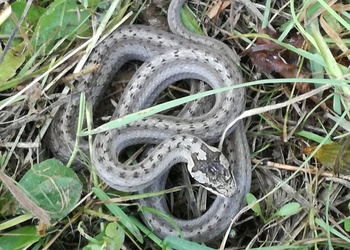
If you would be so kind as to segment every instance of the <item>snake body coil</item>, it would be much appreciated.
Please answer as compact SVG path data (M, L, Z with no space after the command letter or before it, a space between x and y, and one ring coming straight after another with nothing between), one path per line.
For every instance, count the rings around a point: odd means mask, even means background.
M241 124L235 128L225 144L224 155L216 149L206 144L217 142L229 122L240 114L244 108L244 89L240 88L215 95L215 103L208 113L192 117L181 117L162 115L154 115L114 130L97 135L94 141L92 163L100 177L110 186L122 191L148 192L163 189L169 168L177 162L187 162L192 176L209 190L226 197L217 197L208 211L199 218L192 220L181 220L173 218L183 232L185 238L200 242L207 242L221 235L228 228L231 218L239 211L250 185L250 172L249 151L243 129ZM171 28L175 35L149 27L140 25L127 26L116 30L105 40L96 47L90 56L86 67L96 63L100 66L96 72L83 76L76 86L77 91L84 91L92 104L96 107L112 78L124 63L133 60L140 60L145 62L132 78L125 90L112 117L118 118L151 106L161 92L174 82L185 79L196 79L204 81L214 89L242 83L242 76L237 66L238 57L232 50L222 43L210 38L192 34L182 27L179 16L179 11L185 0L173 0L169 8L168 19ZM72 97L68 104L61 107L55 117L50 130L51 147L55 155L64 162L68 161L74 144L79 102L78 97ZM118 158L120 151L133 144L155 144L159 145L138 165L127 166L120 162ZM178 235L169 222L153 214L144 213L145 222L160 236ZM141 200L142 205L151 206L170 215L164 197L153 197ZM88 152L88 144L81 139L80 148L83 152ZM188 114L196 112L189 107Z

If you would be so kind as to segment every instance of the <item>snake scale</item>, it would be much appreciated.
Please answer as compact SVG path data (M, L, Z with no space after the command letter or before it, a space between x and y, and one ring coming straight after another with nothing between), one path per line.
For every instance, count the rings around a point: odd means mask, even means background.
M226 140L223 152L208 145L217 142L228 123L243 111L245 102L244 89L240 88L215 95L215 101L212 108L207 113L191 116L197 111L189 105L186 116L153 115L111 131L100 133L94 138L92 163L100 178L113 188L129 192L150 192L164 189L166 178L171 166L180 162L187 162L190 174L206 188L218 195L207 212L198 218L190 220L175 219L170 213L163 195L140 200L140 204L157 209L172 217L182 231L185 238L199 242L208 242L220 236L227 230L232 219L244 203L244 198L249 189L251 173L248 147L242 124L238 124ZM89 57L86 67L99 66L95 72L82 76L75 86L77 92L84 92L94 108L98 105L113 77L126 62L133 60L144 61L143 65L139 68L125 89L112 117L114 119L152 106L160 93L174 82L185 79L195 79L204 81L213 89L242 83L242 75L238 67L238 56L226 45L214 39L194 34L186 30L182 25L180 19L180 9L186 0L172 0L168 12L168 22L173 34L147 26L139 25L124 26L116 30L96 47ZM68 103L60 107L49 130L51 148L55 156L66 163L71 155L76 135L79 100L77 96L72 95ZM148 144L157 145L144 160L135 165L127 166L119 161L118 156L126 147L137 144ZM146 212L142 215L146 223L158 235L163 238L169 235L178 235L170 222L156 215ZM80 139L79 149L88 156L88 145L85 139Z

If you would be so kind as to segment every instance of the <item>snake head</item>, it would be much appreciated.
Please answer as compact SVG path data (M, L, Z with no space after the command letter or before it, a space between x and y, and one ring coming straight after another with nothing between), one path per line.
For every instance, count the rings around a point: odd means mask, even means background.
M188 163L188 169L192 177L203 186L203 187L217 195L226 197L230 197L235 193L237 188L236 181L230 169L230 165L228 161L224 155L217 149L213 147L204 144L200 147L203 152L192 153L191 156L193 163Z

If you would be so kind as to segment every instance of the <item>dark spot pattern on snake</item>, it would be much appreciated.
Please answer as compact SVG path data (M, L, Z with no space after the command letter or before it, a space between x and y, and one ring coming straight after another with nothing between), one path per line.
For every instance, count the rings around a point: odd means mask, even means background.
M171 155L174 148L176 148L176 155L181 155L182 151L190 148L199 149L192 144L203 143L201 139L211 141L216 141L231 118L236 117L244 108L244 89L234 89L215 96L220 96L211 112L201 118L196 113L197 108L190 108L186 117L179 119L169 119L165 115L161 121L157 120L157 115L122 127L118 132L100 133L95 138L92 162L101 178L108 184L122 189L128 182L128 178L133 178L134 170L140 177L144 173L150 177L152 182L157 177L156 173L163 164L157 158L161 154L164 158L167 151ZM91 93L91 98L97 100L103 93L111 76L112 65L120 59L119 51L126 49L131 52L133 48L145 51L134 51L144 55L143 60L148 58L152 62L146 70L152 73L155 69L162 74L162 70L165 66L170 72L174 71L181 77L183 67L188 67L189 72L184 77L191 78L191 66L195 65L195 76L206 82L207 76L213 73L220 81L212 85L208 82L212 89L238 84L242 81L239 70L233 60L238 61L237 56L226 46L221 43L209 38L197 36L193 41L186 31L178 29L177 36L145 26L124 26L116 30L111 36L97 46L91 54L90 61L101 65L95 73L83 77L87 80L78 82L77 90ZM132 168L124 168L122 163L114 163L114 147L120 153L123 147L118 140L122 136L124 142L129 142L128 138L137 142L137 133L142 134L147 131L147 138L156 140L142 143L156 144L161 143L162 147L158 147L151 153L156 160L135 164ZM55 142L53 151L59 152L66 149L66 152L57 155L69 155L70 149L63 145L74 145L75 139L76 120L80 103L77 98L63 108L64 112L59 112L56 120L55 129L49 134L63 134L62 138L54 138ZM184 232L186 238L198 241L206 241L223 232L213 216L208 216L212 213L202 215L204 226L198 230L199 226L190 222L181 228ZM128 92L118 105L125 105L123 111L131 113L139 110L133 110L133 104L143 98L143 77L148 79L150 85L156 77L140 73L134 87L129 88L134 92ZM230 216L238 210L240 204L222 205L224 202L216 202L214 209L219 208L220 216ZM159 217L150 220L150 215L144 215L148 222L158 226L156 232L162 237L169 232L173 232L168 222L159 227ZM200 139L187 140L184 147L179 142L184 138L173 136L166 144L160 142L178 133L183 134L192 134L198 136ZM249 167L249 156L241 157L244 151L234 152L237 157L240 169L244 163ZM126 186L124 190L131 191L139 188ZM183 64L179 69L174 66L178 60ZM242 137L244 132L240 127L240 132L235 136ZM172 1L172 5L182 3L182 0ZM241 138L234 145L241 147ZM117 117L124 116L129 113L118 113ZM231 220L223 220L222 224L224 226ZM96 84L99 89L99 94L95 94ZM197 105L204 105L205 103L196 101ZM178 38L182 33L187 38ZM197 115L196 119L188 116L188 115ZM216 227L206 227L207 223L212 225ZM138 108L148 108L140 104ZM164 146L160 154L156 152ZM148 183L139 183L145 187ZM148 104L153 101L143 101ZM104 159L99 157L99 154L103 155ZM193 152L198 156L199 152ZM246 169L244 173L250 173ZM229 103L234 100L235 104ZM111 176L112 172L116 176ZM114 181L119 182L114 185ZM155 60L151 59L154 55ZM136 42L137 46L132 44ZM73 107L69 109L65 107Z

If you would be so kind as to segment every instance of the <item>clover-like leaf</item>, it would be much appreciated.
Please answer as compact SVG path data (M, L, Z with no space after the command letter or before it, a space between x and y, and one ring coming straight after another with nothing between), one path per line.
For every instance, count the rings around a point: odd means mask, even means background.
M82 189L82 185L74 171L66 167L59 161L55 159L48 159L39 164L35 164L22 178L19 182L19 184L23 191L39 206L48 212L51 218L61 218L67 215L74 207L81 195Z

